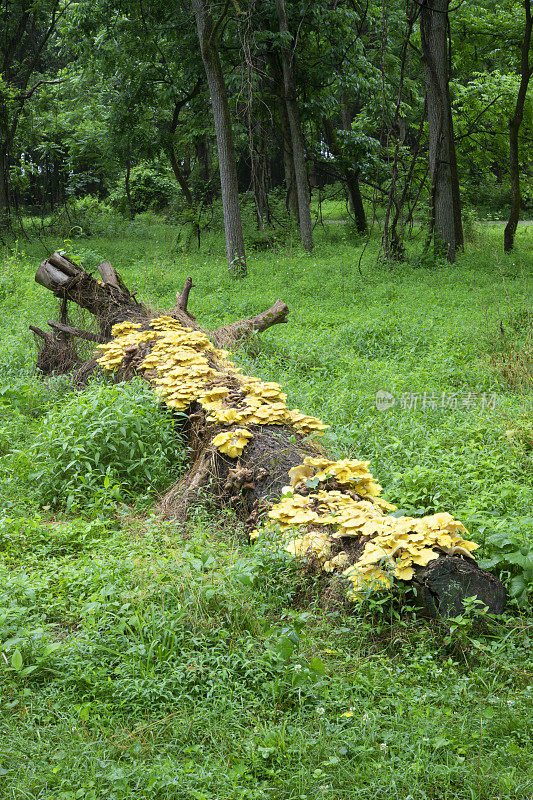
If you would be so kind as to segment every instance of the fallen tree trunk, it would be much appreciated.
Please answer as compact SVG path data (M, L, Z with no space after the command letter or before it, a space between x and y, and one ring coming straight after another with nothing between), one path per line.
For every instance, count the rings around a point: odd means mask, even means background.
M392 507L380 498L380 489L368 471L368 462L331 461L313 437L327 427L319 420L287 407L279 385L242 375L220 347L232 345L287 319L288 307L278 300L269 310L250 318L205 333L187 308L192 282L189 278L174 307L164 314L149 312L130 292L108 261L98 267L102 280L98 281L73 262L55 253L37 269L36 281L61 299L61 323L50 321L51 334L32 327L40 346L38 365L44 374L70 371L79 383L94 369L113 370L116 380L127 380L137 373L146 379L167 406L183 414L192 454L189 472L159 501L158 512L169 518L184 518L190 505L205 497L232 506L251 529L274 525L288 552L305 557L318 569L343 575L354 599L374 589L388 588L397 580L412 580L419 588L429 615L457 613L462 598L475 594L492 612L502 613L506 593L501 583L477 566L471 552L477 545L462 537L465 529L447 513L419 519L391 517ZM94 314L98 335L68 324L67 306L70 301ZM101 343L93 359L81 364L73 342L77 339Z

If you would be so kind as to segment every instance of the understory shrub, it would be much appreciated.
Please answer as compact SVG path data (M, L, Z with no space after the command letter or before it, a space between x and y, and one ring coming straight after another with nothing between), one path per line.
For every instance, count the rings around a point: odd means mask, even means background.
M15 472L34 486L41 503L56 507L85 507L100 502L107 497L125 500L143 500L172 481L185 464L186 450L176 433L174 417L164 411L148 388L138 381L111 386L94 384L82 393L75 395L60 407L53 409L43 420L34 437L32 444L15 454Z
M132 168L130 175L130 195L133 214L151 210L158 211L169 207L174 197L179 191L174 180L168 175L166 170L154 168L145 164ZM110 195L109 200L112 207L123 213L127 214L130 210L124 182L122 181Z
M123 232L125 221L110 208L91 195L80 198L73 198L55 210L49 223L48 229L51 234L72 238L96 235L118 235Z

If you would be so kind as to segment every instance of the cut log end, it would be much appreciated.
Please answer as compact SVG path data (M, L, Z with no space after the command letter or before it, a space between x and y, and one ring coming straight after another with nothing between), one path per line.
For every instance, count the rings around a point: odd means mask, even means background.
M502 583L490 573L482 568L472 559L465 559L454 556L444 556L429 563L427 567L418 570L413 580L414 585L417 589L419 600L424 611L431 618L449 618L462 615L465 610L465 598L477 598L481 608L486 607L489 613L500 614L504 611L506 600L506 590Z

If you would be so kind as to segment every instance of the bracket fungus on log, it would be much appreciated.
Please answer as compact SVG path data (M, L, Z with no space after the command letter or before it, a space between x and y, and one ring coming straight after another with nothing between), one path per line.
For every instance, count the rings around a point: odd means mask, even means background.
M345 583L349 599L354 601L371 591L389 589L395 581L413 581L430 616L457 614L465 597L476 595L492 613L501 613L506 600L503 584L476 564L473 553L477 547L462 524L446 513L419 518L393 516L396 509L380 497L381 489L369 471L369 461L331 460L315 439L328 427L322 421L288 405L279 384L242 374L224 348L287 320L289 308L279 300L265 312L212 331L203 331L187 308L192 281L188 278L175 306L165 313L150 313L133 295L108 261L99 266L100 281L65 257L55 253L37 269L36 281L61 299L61 323L49 322L52 334L33 327L40 349L37 363L44 374L70 370L78 383L96 369L112 372L116 380L127 380L137 373L147 380L166 406L185 415L191 455L190 471L159 501L158 512L167 517L182 517L201 492L233 507L250 528L252 541L270 529L292 555L298 556L326 574L338 574ZM67 306L70 301L94 314L98 335L68 325ZM80 363L73 341L77 338L96 343L96 353L88 363Z

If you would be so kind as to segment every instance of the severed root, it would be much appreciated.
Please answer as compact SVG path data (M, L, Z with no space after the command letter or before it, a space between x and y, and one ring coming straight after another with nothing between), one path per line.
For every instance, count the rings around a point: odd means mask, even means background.
M34 335L38 349L38 353L36 361L36 368L42 376L49 376L53 374L66 374L80 367L82 363L71 343L64 338L52 335L35 326L30 326L30 329Z

